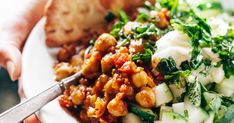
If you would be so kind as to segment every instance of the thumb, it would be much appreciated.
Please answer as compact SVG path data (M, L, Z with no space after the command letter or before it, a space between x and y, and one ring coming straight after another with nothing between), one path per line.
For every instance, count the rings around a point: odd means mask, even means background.
M21 69L21 54L20 50L16 47L11 45L4 45L0 46L0 65L1 65L6 69L7 69L8 72L10 76L13 81L18 79L20 75Z

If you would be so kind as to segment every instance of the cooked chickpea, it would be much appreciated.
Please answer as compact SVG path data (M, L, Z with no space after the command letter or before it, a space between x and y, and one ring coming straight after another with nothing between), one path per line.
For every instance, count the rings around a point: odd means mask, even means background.
M132 86L131 88L131 85L122 84L120 88L120 92L124 93L126 96L133 96L134 94L134 90Z
M106 107L106 103L104 99L98 98L96 102L95 103L95 109L96 113L95 111L96 117L100 117L101 116L105 113Z
M141 106L146 108L150 108L154 106L155 106L155 96L154 92L151 88L147 87L143 87L140 92L139 91L136 95L136 100L140 105Z
M104 52L110 48L111 46L115 46L117 43L116 39L111 35L106 33L103 34L99 37L95 43L94 48L95 48L99 51Z
M130 53L134 54L138 53L142 53L144 50L144 44L143 40L133 40L135 41L131 41L130 44L129 49Z
M71 94L71 97L73 104L78 105L80 105L84 100L86 95L85 92L85 86L81 85L79 85L76 89L75 88Z
M113 64L111 62L111 57L110 56L112 55L108 54L104 56L101 61L101 68L103 73L107 73L110 72L113 66Z
M82 67L82 71L84 75L88 78L92 78L98 75L100 67L100 62L101 56L100 52L95 51L90 55L92 56L88 59L86 59Z
M148 77L147 73L143 70L140 70L142 71L133 74L132 77L132 81L136 87L142 87L148 83Z
M70 76L70 75L74 74L74 70L72 66L71 66L67 63L60 63L56 65L55 64L54 71L55 69L56 80L58 81Z
M108 112L114 116L124 116L128 114L128 111L126 103L122 100L120 99L115 98L113 99L109 102L107 106Z
M73 66L81 66L83 63L83 58L79 55L76 55L72 56L72 57L70 61L70 64Z
M163 29L165 28L170 24L167 18L167 13L165 9L163 9L163 10L159 12L153 11L151 12L151 16L155 17L155 18L159 20L156 22L156 26Z

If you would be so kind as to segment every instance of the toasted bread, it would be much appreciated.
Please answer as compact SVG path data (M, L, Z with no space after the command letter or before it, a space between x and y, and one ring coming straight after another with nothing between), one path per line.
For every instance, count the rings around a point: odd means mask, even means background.
M46 44L50 47L58 46L69 43L75 42L83 38L87 37L94 32L100 32L100 30L105 29L105 24L106 26L105 20L104 18L108 11L110 10L115 13L117 8L122 8L126 11L130 11L141 5L146 0L132 0L134 1L126 0L50 0L46 12L46 22L45 26L46 38ZM148 0L151 1L155 1L153 0Z
M86 36L90 33L102 28L105 23L104 16L106 15L106 11L105 10L98 1L99 0L51 0L48 6L46 14L46 22L45 26L46 38L46 44L51 47L54 46L59 46L63 44L70 43L74 42Z

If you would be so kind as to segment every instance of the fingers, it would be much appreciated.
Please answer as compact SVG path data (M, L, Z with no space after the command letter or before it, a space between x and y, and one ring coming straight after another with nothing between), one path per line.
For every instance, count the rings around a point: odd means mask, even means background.
M24 123L40 123L40 122L36 115L34 114L24 120Z
M0 61L0 65L1 65L5 68L6 68L10 76L13 81L19 78L21 70L21 54L18 48L15 47L11 45L2 45L4 46L0 46L0 57L1 55Z

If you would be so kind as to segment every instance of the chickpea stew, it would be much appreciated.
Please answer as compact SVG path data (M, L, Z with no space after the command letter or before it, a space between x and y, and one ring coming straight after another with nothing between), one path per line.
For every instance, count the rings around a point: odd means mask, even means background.
M160 0L154 6L148 1L134 13L128 15L123 10L119 9L117 15L110 12L105 18L111 28L104 33L100 34L97 38L93 37L88 46L74 44L66 45L60 50L57 56L59 62L54 67L56 80L60 80L69 76L81 70L84 76L63 93L59 100L60 105L70 111L80 122L105 123L140 123L144 122L151 123L155 122L164 123L211 123L215 122L220 123L234 122L234 33L234 17L232 12L224 10L220 2L209 0L204 0L203 2L195 4L189 1L167 0Z

